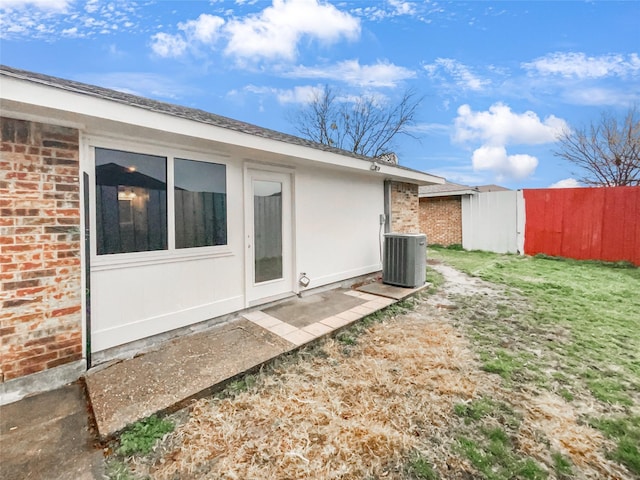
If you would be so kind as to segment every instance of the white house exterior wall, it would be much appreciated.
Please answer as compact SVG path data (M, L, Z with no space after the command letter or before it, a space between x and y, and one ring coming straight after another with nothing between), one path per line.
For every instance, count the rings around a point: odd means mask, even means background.
M383 185L383 178L353 173L344 173L339 175L327 169L313 168L301 168L296 173L296 217L297 273L304 272L311 280L310 288L381 270L379 242L380 230L380 214L384 214Z
M91 260L91 351L96 353L134 341L241 310L249 305L246 296L245 226L244 179L245 167L271 169L285 168L292 173L294 189L293 199L294 245L293 273L295 282L291 292L297 293L297 278L302 271L311 279L311 287L317 287L380 270L380 214L384 212L383 197L383 177L365 173L343 172L337 176L333 169L312 167L296 162L281 165L263 164L254 156L237 157L187 150L189 141L170 147L152 143L150 139L121 141L111 140L102 132L101 136L85 136L83 165L91 176L91 189L95 185L93 151L95 146L225 163L227 175L227 209L228 246L214 248L201 254L192 251L187 253L166 251L97 256L94 239ZM92 190L90 197L92 223L95 223L95 194ZM213 152L217 144L211 143ZM96 236L93 226L92 239Z
M239 310L244 308L243 180L242 162L225 156L190 149L187 142L169 147L152 143L149 138L123 141L109 140L102 130L100 136L85 135L83 167L90 175L91 245L90 271L91 305L91 351L97 352ZM96 256L95 201L95 164L93 151L96 146L143 153L210 161L226 164L228 245L220 247L209 247L184 251L162 251ZM172 216L169 209L169 232L171 232Z

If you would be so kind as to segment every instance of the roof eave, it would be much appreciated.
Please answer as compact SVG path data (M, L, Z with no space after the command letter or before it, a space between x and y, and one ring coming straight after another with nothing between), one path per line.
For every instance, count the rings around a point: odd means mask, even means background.
M421 198L442 197L451 196L474 195L478 193L477 191L470 189L466 190L462 190L450 191L440 192L420 193L419 196Z
M1 98L20 104L27 104L43 109L64 112L78 118L92 118L120 123L203 139L233 146L260 150L271 153L360 171L390 179L419 185L442 184L445 179L433 175L404 167L380 162L333 149L322 149L301 143L290 143L283 140L250 133L190 118L131 104L73 88L68 88L43 80L36 80L12 72L2 71L0 77L2 84L0 91ZM256 130L267 131L256 126ZM380 168L371 168L374 164Z
M382 165L378 164L381 170L371 173L377 173L385 177L385 179L402 182L415 184L419 186L422 186L438 184L445 184L445 178L419 171L391 165Z

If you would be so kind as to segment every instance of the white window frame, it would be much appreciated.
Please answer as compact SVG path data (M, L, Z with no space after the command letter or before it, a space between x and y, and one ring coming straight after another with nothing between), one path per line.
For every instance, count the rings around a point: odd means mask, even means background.
M176 249L175 242L174 165L175 158L225 165L225 186L227 197L226 208L227 228L229 215L228 186L229 156L218 152L213 153L157 143L145 144L138 141L97 136L84 136L82 150L86 155L87 160L86 170L89 175L89 200L91 231L91 270L96 271L135 266L169 263L192 260L230 256L234 255L230 246L230 233L227 229L227 245L194 247ZM167 164L167 249L150 251L97 255L96 163L95 148L118 150L132 153L165 157Z

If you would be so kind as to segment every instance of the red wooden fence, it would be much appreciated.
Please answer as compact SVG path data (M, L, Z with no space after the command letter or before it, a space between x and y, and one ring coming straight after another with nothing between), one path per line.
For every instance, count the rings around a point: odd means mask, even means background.
M598 188L544 189L523 189L526 214L524 253L530 255L541 253L549 255L580 259L592 259L608 261L620 261L625 260L640 266L640 187L604 187Z

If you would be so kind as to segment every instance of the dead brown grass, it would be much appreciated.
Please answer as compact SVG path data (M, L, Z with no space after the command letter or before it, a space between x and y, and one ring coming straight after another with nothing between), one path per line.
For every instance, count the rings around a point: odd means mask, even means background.
M526 414L519 431L519 444L522 452L547 462L551 463L548 458L550 449L568 456L586 478L611 479L617 479L626 478L627 474L619 465L605 458L604 454L605 446L612 447L600 432L589 426L579 423L575 410L561 398L549 392L542 392L538 395L534 396L529 395L521 399L520 403L526 407ZM550 448L539 440L541 436L549 440Z
M593 408L598 413L598 403L586 393L571 403L532 383L506 387L498 375L483 372L463 333L466 323L494 307L496 301L509 301L501 290L477 279L470 279L447 267L442 271L448 281L438 293L420 301L416 311L376 323L357 338L357 345L350 346L332 337L279 361L259 374L254 387L230 397L195 401L188 416L162 444L153 457L130 459L130 466L140 475L162 480L221 479L273 480L300 479L408 479L408 460L417 453L430 462L443 480L477 478L478 473L460 452L458 440L463 437L483 442L483 428L504 428L512 439L517 455L538 459L550 479L568 477L555 475L552 454L558 452L572 460L571 479L629 479L625 469L606 458L604 452L612 446L601 434L580 420ZM499 408L480 421L469 422L454 413L454 404L482 398L513 410L505 416ZM474 309L457 309L457 303L466 301L463 297L473 298ZM501 343L500 330L495 330L496 342ZM524 299L510 298L517 303Z
M463 338L447 323L411 314L375 326L358 340L358 346L346 347L337 340L328 339L307 359L286 362L267 374L262 374L255 388L231 398L201 400L194 405L189 419L176 430L170 442L174 447L152 469L153 476L160 479L185 478L272 479L303 478L330 479L361 479L370 477L403 478L403 465L410 453L420 449L428 438L432 459L439 449L438 462L445 462L448 457L449 428L454 403L476 397L480 389L491 388L490 382L475 374L477 367Z

